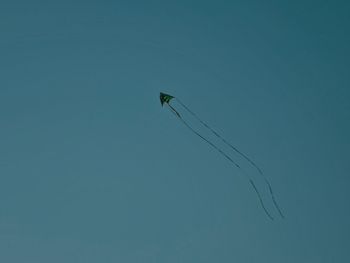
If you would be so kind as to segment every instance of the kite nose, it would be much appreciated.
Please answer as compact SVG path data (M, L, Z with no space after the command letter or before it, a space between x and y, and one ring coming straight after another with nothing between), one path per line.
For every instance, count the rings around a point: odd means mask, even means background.
M164 95L161 91L160 94L160 102L163 107L164 100L163 98L164 96Z

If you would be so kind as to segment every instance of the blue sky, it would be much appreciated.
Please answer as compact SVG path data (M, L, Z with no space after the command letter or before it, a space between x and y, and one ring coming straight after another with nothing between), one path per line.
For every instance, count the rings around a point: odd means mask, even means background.
M267 1L113 1L60 1L42 3L38 1L2 1L0 12L0 121L0 262L192 262L346 262L350 260L348 249L350 241L349 180L350 112L349 17L350 5L345 1ZM159 105L159 91L175 95L241 150L249 155L266 172L287 219L271 221L266 217L248 183L230 163L192 134L168 111ZM200 130L199 125L183 113ZM255 177L254 170L244 166Z

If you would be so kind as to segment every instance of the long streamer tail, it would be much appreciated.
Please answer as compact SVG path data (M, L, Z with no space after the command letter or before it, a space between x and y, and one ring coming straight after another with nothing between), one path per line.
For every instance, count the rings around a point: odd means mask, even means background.
M217 151L224 157L229 161L243 173L249 181L256 194L265 213L269 218L269 219L274 220L272 216L268 211L265 206L262 198L261 195L258 190L253 181L235 161L222 150L217 146L194 129L183 119L176 109L169 104L166 105L168 105L170 110L187 128L193 133L199 137Z
M262 177L267 185L269 189L270 195L275 207L279 213L282 218L286 218L285 217L280 208L275 198L274 192L273 192L271 184L258 165L245 154L239 150L233 145L224 138L212 128L205 122L201 119L180 100L177 98L175 98L180 105L193 116L205 127L209 130L218 138L229 147L232 149L240 155L254 167Z

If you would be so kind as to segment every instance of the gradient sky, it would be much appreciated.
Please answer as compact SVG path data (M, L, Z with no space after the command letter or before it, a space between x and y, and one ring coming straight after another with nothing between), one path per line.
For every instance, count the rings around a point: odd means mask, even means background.
M0 9L0 262L12 263L99 262L192 262L277 262L295 263L350 262L350 181L349 177L350 161L350 72L350 4L346 1L168 1L12 1L2 0ZM225 159L192 134L167 110L161 107L158 98L160 90L178 97L258 164L269 178L287 219L271 221L266 217L248 183Z

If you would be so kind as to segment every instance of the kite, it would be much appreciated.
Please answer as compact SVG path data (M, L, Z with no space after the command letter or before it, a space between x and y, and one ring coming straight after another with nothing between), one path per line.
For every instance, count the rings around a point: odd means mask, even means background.
M190 125L170 103L172 100L176 100L183 108L203 125L207 129L218 138L225 144L242 157L251 165L255 168L262 178L268 187L272 201L280 216L284 219L284 215L281 210L276 200L270 183L258 165L254 162L245 154L239 150L225 139L205 122L201 119L180 100L171 95L160 92L160 101L162 106L166 105L175 116L193 133L199 137L213 148L218 152L240 171L248 180L254 191L255 192L266 215L272 220L274 219L270 213L266 208L260 193L257 188L254 182L251 178L233 158L231 157L214 143L202 135Z

